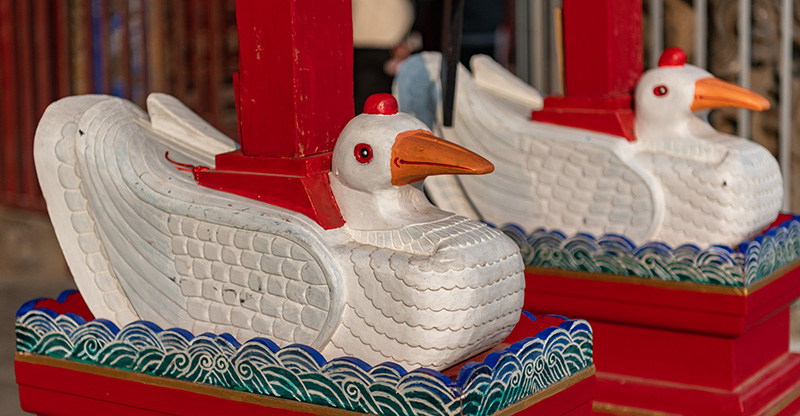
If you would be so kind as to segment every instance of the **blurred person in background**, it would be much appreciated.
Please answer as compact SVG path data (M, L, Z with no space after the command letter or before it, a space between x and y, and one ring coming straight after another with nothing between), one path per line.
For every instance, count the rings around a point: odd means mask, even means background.
M352 0L354 40L354 102L356 115L361 113L366 99L371 94L391 91L392 81L400 62L418 50L441 51L443 0ZM487 54L502 63L508 63L508 30L503 25L506 14L506 0L465 0L461 61L469 69L469 59L476 54Z
M391 84L400 62L422 46L419 35L410 35L414 22L415 14L414 5L408 0L352 0L354 56L354 101L356 114L362 113L364 101L373 93L391 93Z
M502 64L507 64L509 59L509 29L507 19L512 2L508 0L465 0L461 56L460 62L469 68L469 59L476 54L485 54L492 57ZM422 40L422 50L431 51L441 51L443 8L443 0L415 0L416 19L414 25L414 33L419 33Z

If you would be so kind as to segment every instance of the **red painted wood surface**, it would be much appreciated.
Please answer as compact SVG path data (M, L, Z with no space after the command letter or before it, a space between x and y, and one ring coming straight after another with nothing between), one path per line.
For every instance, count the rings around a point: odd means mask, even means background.
M242 156L239 151L216 156L218 168L199 172L198 183L203 186L228 192L282 207L305 215L319 223L325 229L337 228L345 224L331 191L328 173L330 169L330 153L311 157L303 158L302 163L290 163L298 160L263 158ZM310 172L307 176L293 175L287 172L277 174L275 167L282 163L288 164L287 171ZM273 168L268 172L242 172L242 166L259 165ZM319 159L327 160L328 164L322 170L312 171ZM227 165L235 166L235 170L225 171L218 167Z
M47 6L40 2L22 2L17 4L17 22L27 22L29 29L18 37L18 58L21 64L18 68L19 80L21 89L19 93L20 129L19 128L21 146L20 150L21 180L22 197L24 205L31 207L35 206L37 197L40 193L34 168L33 145L35 126L44 109L40 114L38 99L47 99L48 94L38 93L37 75L41 72L39 64L47 65L47 59L42 56L49 52L46 48L49 44L49 39L34 35L39 24L50 25L41 13L35 13L35 9ZM53 68L46 68L48 72ZM47 73L42 73L45 77Z
M353 117L352 30L351 4L346 0L330 0L323 2L239 0L237 6L240 53L239 86L239 111L242 135L242 147L244 155L261 157L294 158L308 156L332 150L336 139L346 123Z
M546 97L543 110L532 112L532 120L580 128L622 136L631 141L635 140L633 124L632 93L643 67L641 16L642 12L641 0L563 0L564 59L565 69L565 96Z
M786 272L781 278L746 296L717 293L709 293L648 285L646 280L639 284L581 278L576 275L557 271L550 273L546 271L526 272L526 284L525 309L539 313L554 313L570 316L588 317L603 321L651 326L686 332L694 332L733 337L738 336L789 306L793 300L800 297L800 267Z
M69 0L56 0L53 4L53 11L55 24L53 29L56 42L56 51L64 51L69 50ZM70 95L70 89L71 69L68 54L55 52L54 56L55 68L59 69L53 72L55 77L56 89L56 97L64 97Z
M2 166L3 176L0 180L2 187L2 193L0 193L0 201L7 204L15 200L19 192L18 174L15 168L18 163L17 149L19 145L18 130L18 113L16 107L16 98L18 91L15 26L14 4L14 0L0 0L0 65L2 65L2 103L0 103L0 116L3 136L2 145Z
M89 321L95 319L82 297L79 291L74 291L61 301L52 299L41 299L34 305L33 309L41 308L45 308L57 313L57 314L72 313L78 315L86 321Z
M797 415L800 408L800 356L796 354L786 354L733 390L697 388L689 385L668 383L658 381L602 372L598 372L597 377L598 382L597 399L600 403L612 403L618 406L642 409L652 409L670 414L705 416L730 415Z
M712 293L695 290L699 285L687 285L685 289L652 285L645 281L612 281L587 278L588 275L538 269L526 273L525 309L537 314L550 313L583 317L591 323L594 331L594 358L598 373L598 390L597 401L622 406L683 414L716 415L758 414L757 410L771 406L771 402L785 400L794 394L800 396L800 358L789 353L789 307L800 295L800 267L777 272L784 273L757 290L746 293Z
M15 366L22 410L43 415L59 416L128 415L221 415L294 415L311 414L287 409L274 408L173 388L148 384L58 367L31 363L17 360ZM524 416L590 416L592 411L592 399L595 388L595 376L591 376L554 395L546 398L517 413ZM292 406L292 402L286 402L286 406ZM321 406L319 412L324 412L325 408Z
M691 332L669 331L659 328L612 323L590 319L595 335L594 359L597 366L603 373L623 374L627 376L729 390L735 388L773 361L787 353L789 342L789 308L738 337L731 338Z
M51 415L92 415L106 414L133 415L168 414L243 414L307 414L221 398L215 395L168 386L158 383L159 378L152 377L149 384L138 381L124 380L117 377L100 375L59 366L16 360L15 367L20 394L20 401L24 410L35 413ZM596 379L593 375L573 384L560 392L539 400L516 414L523 415L539 415L588 416L592 414L592 400L595 394ZM33 308L47 308L59 314L68 313L78 314L87 321L94 319L79 291L62 294L58 300L42 299L33 304ZM502 344L504 349L510 344L562 323L566 319L559 316L544 316L540 318L529 318L526 314ZM459 364L444 373L454 379L458 376ZM486 359L488 352L464 362ZM227 391L220 388L213 388L218 392ZM294 402L280 401L291 406ZM193 383L185 383L185 387L191 387ZM116 374L127 374L121 371Z
M266 413L284 415L301 415L306 413L280 409L272 409L253 404L222 399L217 397L176 389L146 384L67 369L16 361L15 368L20 394L20 403L23 410L38 414L55 416L132 415L242 415L262 415Z
M35 127L48 105L56 99L55 73L58 72L53 55L56 40L54 29L54 23L51 9L57 5L50 0L35 0L32 4L32 42L27 45L34 52L32 58L32 66L33 72L28 80L32 93L31 97L34 101L30 105L30 111L28 117L24 122L29 128L24 129L21 164L26 168L22 170L22 176L25 199L28 206L37 206L41 193L34 167L34 143Z
M207 10L208 44L208 56L207 61L212 62L208 67L207 81L208 87L207 101L209 106L210 122L215 125L220 123L219 117L221 110L220 105L219 90L213 87L214 84L224 77L230 77L230 74L222 74L222 50L221 45L223 40L222 33L222 3L217 0L205 0L205 5L204 9Z
M641 75L643 66L641 21L642 17L642 0L564 0L563 5L564 52L566 84L566 96L573 98L618 98L629 97Z
M327 229L341 227L344 223L329 185L330 156L337 137L348 121L353 117L352 22L350 1L334 0L323 2L265 2L258 0L237 0L237 20L240 50L239 59L240 67L235 83L241 150L216 156L216 168L199 173L198 180L201 185L259 200L305 214Z

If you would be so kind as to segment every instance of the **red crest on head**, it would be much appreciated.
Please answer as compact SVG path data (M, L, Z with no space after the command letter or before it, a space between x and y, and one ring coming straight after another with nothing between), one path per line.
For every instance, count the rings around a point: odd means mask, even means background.
M379 93L369 96L365 102L363 112L367 114L390 115L398 113L398 104L395 98L391 94L385 93Z
M677 67L682 66L686 63L687 59L686 53L680 48L676 47L671 47L664 50L659 60L658 65L660 67Z

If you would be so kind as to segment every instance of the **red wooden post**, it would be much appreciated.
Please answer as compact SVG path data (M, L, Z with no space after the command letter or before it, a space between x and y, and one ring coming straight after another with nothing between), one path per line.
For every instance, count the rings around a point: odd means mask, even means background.
M0 200L4 203L17 203L17 196L19 191L17 167L18 163L19 113L17 102L18 90L18 80L15 25L13 23L15 19L15 3L11 0L0 0L0 64L2 68L0 83L3 90L0 116L2 128L2 172Z
M344 224L330 189L328 178L332 150L336 139L346 123L353 117L352 27L351 4L346 0L332 0L326 2L237 0L237 23L239 34L240 66L236 84L241 150L217 156L215 169L202 172L199 177L199 184L261 200L308 215L325 228L336 228Z
M642 53L641 0L563 0L563 16L566 95L546 97L543 110L532 113L532 120L592 130L622 136L635 141L633 126L632 92L642 72L643 62Z
M258 0L238 0L237 5L237 21L240 45L239 108L243 154L251 156L290 158L309 156L332 150L336 139L346 123L353 117L352 22L350 2L345 0L318 2L294 1L265 2Z

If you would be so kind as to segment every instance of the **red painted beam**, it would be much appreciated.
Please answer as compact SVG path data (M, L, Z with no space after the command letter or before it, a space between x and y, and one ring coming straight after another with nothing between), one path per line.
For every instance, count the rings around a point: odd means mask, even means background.
M235 83L241 149L230 153L217 155L215 168L201 172L197 178L201 185L259 200L307 215L326 229L337 228L344 224L329 184L330 155L340 132L353 116L352 27L351 3L346 0L333 0L324 2L237 0L237 21L240 48L239 73L234 79Z
M237 0L237 20L240 47L239 70L239 112L243 153L249 156L295 158L331 151L336 139L346 123L353 117L352 18L350 0L328 0L323 2L289 1Z
M564 50L566 86L566 96L574 98L606 98L629 97L642 73L643 62L642 51L642 7L641 0L564 0L563 5Z
M597 131L624 137L631 141L636 140L633 127L632 92L643 68L641 15L642 11L641 0L563 0L563 14L565 77L565 96L546 97L543 110L533 112L532 120Z
M356 416L362 413L316 405L296 402L200 384L180 381L48 358L37 360L38 356L18 356L15 362L16 378L19 385L20 401L23 410L43 415L66 416L122 415L127 416L168 415L280 415L298 416L312 414L339 416ZM592 399L595 391L596 377L591 375L552 394L518 409L517 416L590 416L592 412Z

